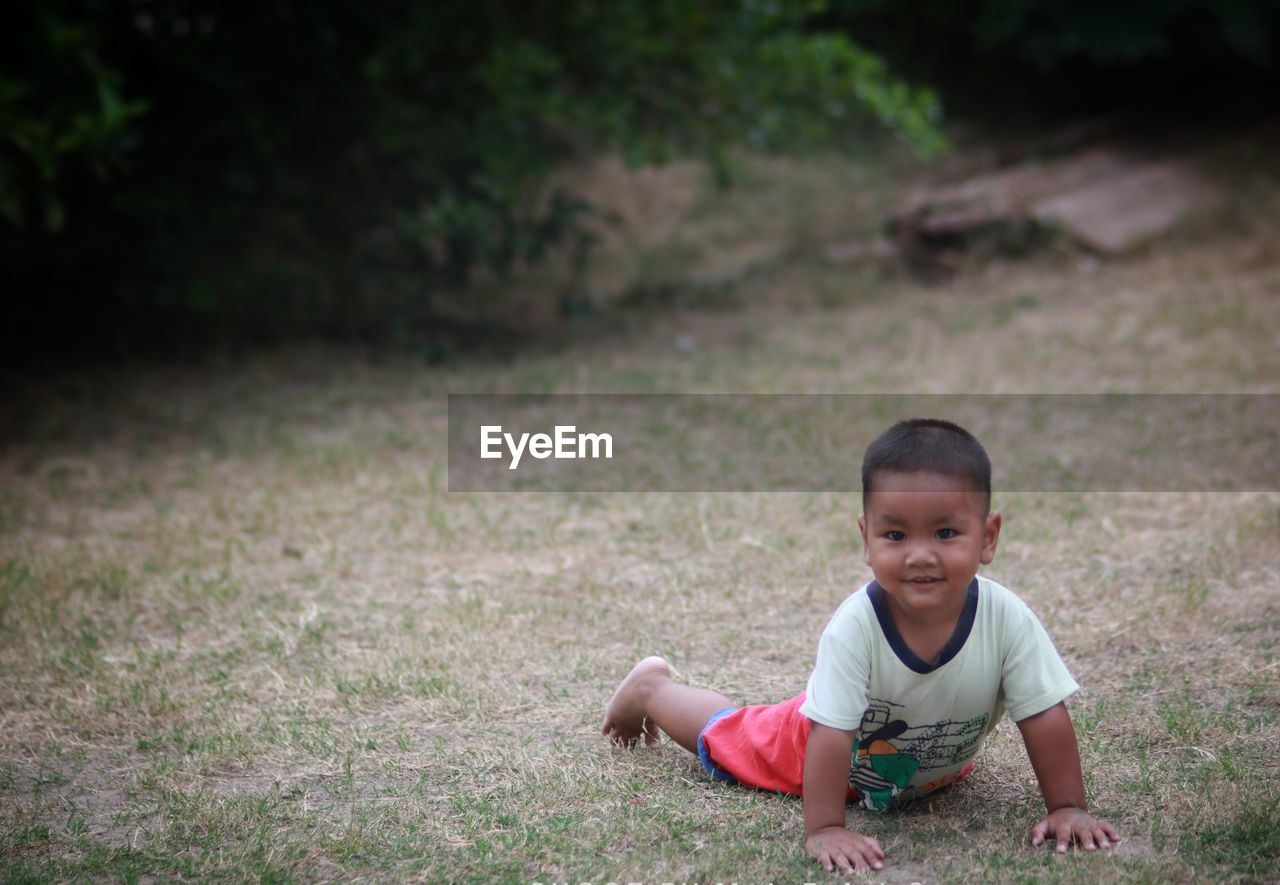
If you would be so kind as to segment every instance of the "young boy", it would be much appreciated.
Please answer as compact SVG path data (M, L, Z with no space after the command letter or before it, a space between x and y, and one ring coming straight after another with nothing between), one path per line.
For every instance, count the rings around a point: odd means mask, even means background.
M947 421L920 419L895 424L868 447L862 466L863 512L857 523L874 580L850 596L838 609L820 639L815 666L804 693L780 704L737 708L721 693L675 683L665 659L650 656L634 666L607 706L602 732L621 744L654 743L660 729L699 758L714 778L803 796L806 851L828 870L882 869L885 855L876 839L845 828L846 800L880 811L946 786L969 774L979 747L1006 709L1018 723L1048 811L1031 831L1033 846L1055 837L1059 853L1074 841L1088 851L1120 841L1112 825L1088 814L1075 734L1063 700L1078 688L1035 615L1008 590L976 573L993 560L1001 524L1001 514L990 510L990 462L984 449L970 433Z

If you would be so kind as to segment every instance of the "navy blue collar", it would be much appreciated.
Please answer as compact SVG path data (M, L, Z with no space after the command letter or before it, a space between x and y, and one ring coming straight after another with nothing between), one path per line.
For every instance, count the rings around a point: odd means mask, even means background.
M928 674L942 667L953 659L963 647L971 632L976 615L979 591L976 576L968 587L965 603L953 633L942 648L936 661L931 663L925 661L909 648L893 621L884 589L875 580L869 584L866 591L883 633L891 648L906 667L918 673Z

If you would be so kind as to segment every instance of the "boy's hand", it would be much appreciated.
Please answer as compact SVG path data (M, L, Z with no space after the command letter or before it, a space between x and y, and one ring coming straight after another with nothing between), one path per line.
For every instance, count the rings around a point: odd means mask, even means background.
M878 840L840 826L831 826L818 831L807 838L805 848L808 855L816 859L829 872L838 869L842 872L861 872L869 869L878 870L883 867L884 855Z
M1075 841L1086 851L1093 851L1099 848L1109 848L1120 841L1119 835L1108 822L1095 818L1087 812L1073 807L1056 808L1033 827L1031 834L1032 845L1038 847L1044 843L1048 837L1057 837L1057 853L1066 853L1070 844Z
M1071 843L1076 842L1086 851L1108 848L1121 839L1109 823L1095 818L1085 810L1085 796L1077 743L1070 717L1063 702L1044 711L1018 721L1030 759L1040 784L1046 807L1053 810L1032 828L1031 843L1038 848L1049 837L1056 837L1058 853L1065 853Z

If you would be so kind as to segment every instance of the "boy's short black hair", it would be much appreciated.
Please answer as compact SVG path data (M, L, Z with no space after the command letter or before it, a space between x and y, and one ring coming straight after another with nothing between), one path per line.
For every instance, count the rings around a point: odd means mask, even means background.
M972 490L981 493L985 500L984 509L989 510L991 495L991 463L983 446L972 434L954 423L939 419L920 418L900 421L879 436L868 446L862 463L861 474L863 506L865 512L868 495L878 474L929 472L960 480L972 485Z

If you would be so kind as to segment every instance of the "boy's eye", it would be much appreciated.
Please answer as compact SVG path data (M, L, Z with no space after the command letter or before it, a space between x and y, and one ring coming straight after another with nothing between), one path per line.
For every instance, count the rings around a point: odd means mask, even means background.
M935 533L938 538L942 540L945 540L956 536L957 532L953 529L949 528L941 528Z
M899 541L904 540L906 536L904 532L896 530L893 530L886 533L886 539L893 541Z

